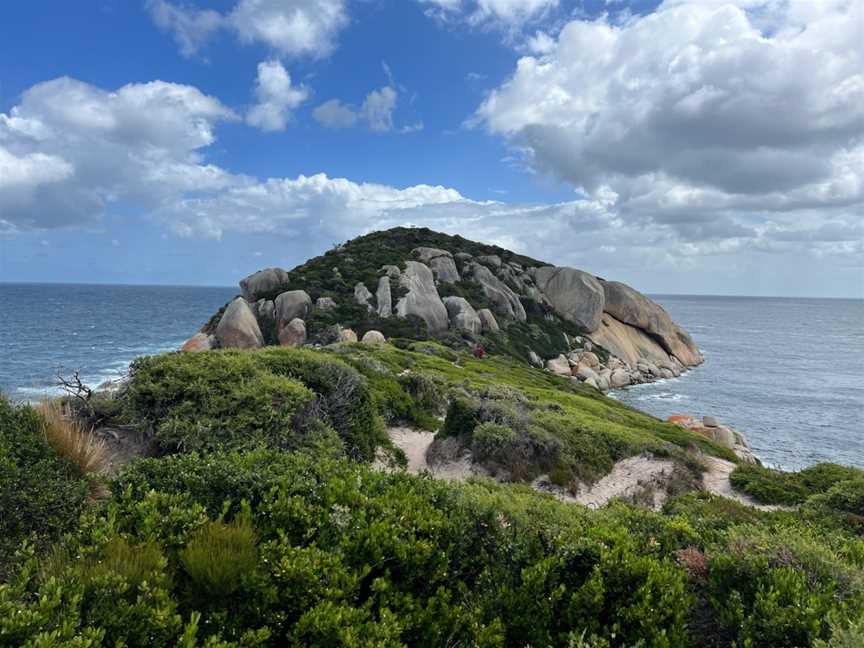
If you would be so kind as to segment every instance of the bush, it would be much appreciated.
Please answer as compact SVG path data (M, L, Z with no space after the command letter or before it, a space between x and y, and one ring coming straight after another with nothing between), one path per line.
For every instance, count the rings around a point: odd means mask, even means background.
M9 574L13 567L12 555L25 539L33 540L39 548L46 546L77 525L78 518L84 508L89 486L74 465L57 456L47 442L43 433L46 423L37 411L27 406L15 407L0 395L0 579Z
M152 429L161 447L170 451L212 450L219 448L241 448L264 444L276 447L289 447L296 441L293 426L295 416L313 401L314 395L299 381L267 371L257 360L253 353L226 350L204 353L179 353L140 358L132 364L125 404L131 416Z
M493 461L507 464L513 447L517 440L517 435L513 430L498 424L490 422L478 424L474 429L471 438L471 449L476 461Z
M443 437L470 437L474 429L478 422L476 407L471 401L465 398L454 398L450 403L447 410L443 426L439 434Z
M787 472L752 464L740 464L731 475L730 480L734 487L750 495L759 502L769 504L797 505L802 503L810 496L826 492L840 482L864 478L864 471L855 468L826 463L821 463L798 472Z
M248 511L244 511L228 524L218 521L210 522L198 530L180 555L180 559L192 582L195 596L200 600L205 600L209 597L221 599L230 595L240 587L242 579L253 572L257 563L257 553L255 532Z

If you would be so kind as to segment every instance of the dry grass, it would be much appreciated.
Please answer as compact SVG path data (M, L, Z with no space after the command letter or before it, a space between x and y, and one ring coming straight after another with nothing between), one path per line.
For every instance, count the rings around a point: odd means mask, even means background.
M43 399L38 408L43 418L43 433L48 443L57 455L67 460L79 470L82 475L96 474L102 472L108 465L110 457L109 449L104 440L98 438L92 429L87 427L75 418L68 407L58 400Z

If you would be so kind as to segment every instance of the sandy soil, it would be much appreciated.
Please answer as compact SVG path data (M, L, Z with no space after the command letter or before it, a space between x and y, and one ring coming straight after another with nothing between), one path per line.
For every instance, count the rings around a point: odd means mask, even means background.
M591 486L582 490L575 496L568 491L550 482L547 476L542 475L533 481L531 486L540 492L552 495L562 501L581 504L593 508L602 507L614 498L628 498L647 488L654 491L654 509L660 509L666 497L664 486L674 467L674 462L668 459L658 459L646 454L620 460L610 473ZM461 481L473 476L487 474L481 468L472 464L470 454L466 453L454 461L431 465L427 462L427 452L435 437L434 433L416 430L405 427L393 427L388 429L388 434L395 445L404 451L408 460L408 473L416 474L427 471L436 478L457 481ZM706 471L703 477L704 488L710 492L762 510L779 510L787 507L757 504L750 497L733 491L729 477L735 467L734 463L711 456L704 456Z

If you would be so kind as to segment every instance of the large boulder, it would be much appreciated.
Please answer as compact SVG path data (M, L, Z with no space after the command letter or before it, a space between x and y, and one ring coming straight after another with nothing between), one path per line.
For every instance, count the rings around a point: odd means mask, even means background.
M257 348L263 346L263 337L255 315L246 300L242 297L237 297L229 305L223 314L215 331L215 337L221 347L226 348L238 348L242 349Z
M466 299L456 296L449 296L442 299L447 310L450 323L452 328L468 331L472 333L479 334L482 329L482 323L476 311Z
M335 309L337 305L334 299L330 297L320 297L315 301L315 306L318 310L325 311Z
M488 308L485 308L477 310L477 314L481 322L481 328L482 332L498 332L500 328L494 315Z
M456 283L460 281L460 277L453 256L449 251L428 247L419 247L412 250L412 254L423 263L430 267L436 280L440 282L451 283Z
M565 319L575 324L585 331L591 333L599 328L604 307L605 299L602 285L594 276L574 268L546 266L532 269L532 275L538 287L558 314Z
M303 290L294 290L281 293L275 300L274 305L274 317L276 325L276 335L280 338L283 328L296 318L305 320L312 308L312 301L309 295Z
M294 318L283 327L279 333L278 338L281 346L292 347L301 347L306 343L307 333L304 320L298 318Z
M199 332L184 343L179 351L186 352L195 352L204 351L212 349L215 343L213 336L200 332Z
M624 368L618 368L614 370L609 378L610 386L613 388L620 388L631 384L631 379L629 374Z
M344 329L339 330L338 342L343 342L356 343L358 340L356 332L349 328Z
M571 376L571 369L570 364L566 357L562 354L555 358L546 361L546 367L547 370L558 375L567 376Z
M400 317L417 316L425 321L430 333L437 333L447 330L449 322L447 310L440 298L436 288L432 272L429 267L422 263L413 261L405 261L405 269L400 278L400 285L409 292L397 302L396 311Z
M386 340L385 336L379 331L374 330L368 330L363 336L361 340L362 344L370 346L376 346L385 344Z
M675 324L663 308L641 293L621 282L602 281L605 299L605 311L620 321L641 329L658 340L667 353L675 357L685 366L692 366L698 364L703 360L701 354L690 336Z
M527 319L525 310L517 294L499 279L486 267L477 263L470 263L465 266L464 271L471 279L480 285L486 297L492 304L494 310L499 314L523 322Z
M288 289L289 285L289 276L287 272L280 268L269 268L259 271L251 275L240 281L241 293L246 300L251 303L263 298L273 299L275 295Z
M373 298L372 294L363 282L359 282L355 285L354 292L354 299L357 304L366 306L369 311L374 311L375 309L370 300Z
M637 368L637 365L672 366L673 362L669 355L658 342L641 329L619 321L608 313L603 313L601 320L601 326L590 335L594 342L625 362L631 367Z
M380 278L376 292L377 312L380 318L389 318L392 314L392 298L390 282L390 277L386 275Z

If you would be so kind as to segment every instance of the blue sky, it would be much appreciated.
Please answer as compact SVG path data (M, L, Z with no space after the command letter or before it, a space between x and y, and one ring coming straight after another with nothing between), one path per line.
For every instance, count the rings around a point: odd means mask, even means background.
M864 295L862 91L862 57L853 26L861 16L860 3L842 1L770 0L629 2L617 0L231 0L191 2L101 0L85 3L33 0L6 4L0 28L0 280L227 285L263 266L291 267L341 241L367 231L402 224L422 225L512 247L557 264L572 265L655 292L838 296Z

